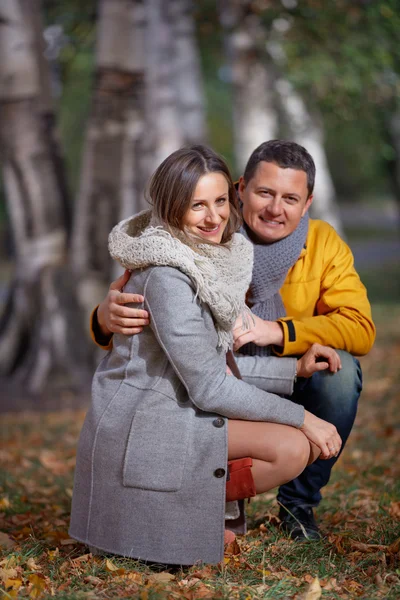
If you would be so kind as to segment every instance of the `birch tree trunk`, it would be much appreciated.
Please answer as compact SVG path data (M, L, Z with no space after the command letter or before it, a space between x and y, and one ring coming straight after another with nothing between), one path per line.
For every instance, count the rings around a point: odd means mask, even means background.
M144 51L145 19L144 4L139 0L101 0L99 7L94 88L90 114L86 132L81 177L74 222L71 259L78 283L79 301L87 316L94 306L104 295L113 273L107 246L107 238L112 227L120 220L145 208L143 189L146 175L142 157L142 144L146 133L144 108L145 86L145 55Z
M205 103L203 83L193 15L194 4L192 0L170 0L169 4L172 27L172 37L174 45L175 61L174 67L175 73L175 90L179 115L179 123L185 144L202 143L206 140Z
M263 142L277 137L278 131L278 116L276 110L273 73L267 60L265 50L265 31L262 27L258 15L252 13L251 2L244 2L240 0L219 0L219 6L221 23L225 33L225 44L228 63L230 67L233 87L233 110L235 154L238 169L242 172L251 154L256 147Z
M62 207L65 219L64 219L68 235L70 234L72 226L72 217L71 202L63 152L57 124L54 99L52 91L52 85L48 62L45 56L45 48L46 46L43 35L44 24L39 0L19 0L22 12L22 16L26 23L26 27L33 32L33 47L39 71L39 82L38 113L42 121L42 126L51 150L51 158L52 158L62 199Z
M178 107L178 96L176 87L176 69L174 31L171 18L170 3L163 0L146 0L146 9L148 21L146 40L146 65L148 77L148 84L146 102L146 117L148 128L148 145L147 150L148 168L151 172L170 154L184 144L185 140Z
M322 125L315 112L309 111L302 97L294 90L292 85L282 77L275 83L280 99L280 111L283 118L283 128L284 136L298 143L306 148L313 158L316 166L316 179L314 193L314 201L309 212L313 218L322 219L331 224L339 234L343 236L343 227L333 182L330 172L324 145L324 137Z
M73 335L76 316L73 310L73 295L64 272L67 233L63 200L51 144L41 114L41 95L38 58L35 48L35 33L27 15L23 15L21 2L14 0L3 0L0 6L0 147L2 155L3 178L15 252L15 275L0 326L0 362L2 374L13 374L29 391L38 392L42 390L50 374L69 367L75 382L81 381L83 360L83 345L71 352L73 346L69 334ZM31 0L35 10L40 10L39 2Z

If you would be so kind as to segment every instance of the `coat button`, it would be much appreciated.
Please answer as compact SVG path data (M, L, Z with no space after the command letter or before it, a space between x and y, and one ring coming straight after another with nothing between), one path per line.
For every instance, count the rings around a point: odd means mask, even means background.
M213 424L216 428L220 428L224 426L225 422L225 421L222 417L218 417L213 420Z
M220 478L224 477L226 472L225 469L221 468L219 468L214 471L214 475L216 478Z

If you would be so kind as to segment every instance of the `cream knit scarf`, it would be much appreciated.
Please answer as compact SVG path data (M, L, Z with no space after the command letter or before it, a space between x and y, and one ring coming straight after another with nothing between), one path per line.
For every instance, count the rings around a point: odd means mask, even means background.
M229 350L233 344L232 328L238 315L242 315L244 322L248 323L250 310L245 306L245 295L251 281L253 260L253 248L251 243L239 234L234 234L231 241L227 244L215 245L197 243L178 230L172 230L173 236L161 223L157 221L149 210L121 222L113 228L109 236L109 249L111 256L127 269L138 269L150 266L168 266L177 268L187 275L193 283L200 301L207 304L212 313L218 336L218 346L225 351Z

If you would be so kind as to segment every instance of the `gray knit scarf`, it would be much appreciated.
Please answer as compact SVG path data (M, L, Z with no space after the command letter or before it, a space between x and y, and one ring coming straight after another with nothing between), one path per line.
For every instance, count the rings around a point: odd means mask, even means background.
M254 259L252 280L247 298L248 303L253 313L264 320L273 321L287 314L279 291L285 281L288 271L296 262L307 239L309 220L308 213L306 213L295 230L288 236L278 241L267 244L255 241L246 226L241 227L241 233L253 242L254 252ZM240 348L239 352L246 355L267 356L272 353L271 346L257 346L252 342Z
M209 307L212 313L218 337L218 347L225 351L231 349L233 343L232 328L238 316L242 315L245 322L249 323L249 310L245 304L245 296L251 280L253 260L253 245L240 234L234 234L230 242L218 245L203 244L191 239L181 231L167 228L153 216L151 211L146 211L123 221L114 227L109 236L109 249L111 256L125 268L136 269L152 266L169 266L177 268L187 275L193 282L197 297Z

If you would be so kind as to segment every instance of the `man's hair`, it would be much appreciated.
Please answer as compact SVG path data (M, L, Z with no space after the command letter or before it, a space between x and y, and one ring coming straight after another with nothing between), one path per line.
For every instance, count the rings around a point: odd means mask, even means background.
M289 168L304 171L307 176L308 197L312 194L314 188L315 178L315 164L313 159L306 149L300 145L294 142L282 140L272 140L264 142L253 151L246 165L243 178L246 184L252 179L260 162L274 163L281 168Z

